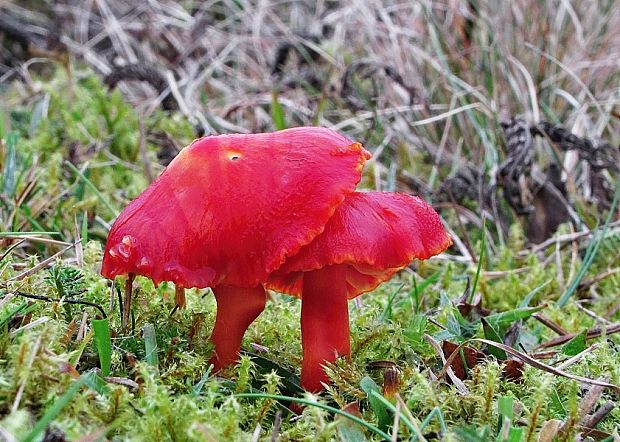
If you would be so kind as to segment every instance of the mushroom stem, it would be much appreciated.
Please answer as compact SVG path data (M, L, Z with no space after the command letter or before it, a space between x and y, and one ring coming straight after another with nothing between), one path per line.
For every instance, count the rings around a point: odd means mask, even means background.
M349 356L350 350L347 286L342 265L335 265L304 273L301 315L301 324L303 355L301 375L301 386L306 390L312 392L319 392L324 389L321 383L329 383L328 378L323 367L325 362L334 362L338 356Z
M216 322L211 336L211 340L215 347L215 352L211 359L210 363L214 364L214 372L226 366L234 363L238 358L242 339L248 327L260 314L264 309L266 301L265 289L260 285L254 288L242 288L226 285L219 285L213 289L217 304Z
M127 330L130 316L131 305L132 299L132 292L133 282L136 275L133 273L128 273L127 278L125 284L125 292L123 308L121 324L121 329L124 334Z
M176 304L180 309L184 308L186 304L185 289L184 287L177 285L175 287L175 298Z

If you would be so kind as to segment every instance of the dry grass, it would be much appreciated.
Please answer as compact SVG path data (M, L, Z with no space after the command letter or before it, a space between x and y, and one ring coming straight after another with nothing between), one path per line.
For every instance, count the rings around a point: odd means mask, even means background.
M500 122L519 116L531 125L543 120L561 124L577 135L617 143L620 133L618 117L620 36L611 30L620 28L620 9L615 1L547 1L487 2L475 1L365 2L254 2L234 1L180 2L93 0L85 2L58 1L29 10L13 1L2 8L25 24L36 49L30 53L48 56L68 51L72 58L85 63L104 77L113 74L126 97L147 117L160 105L177 109L196 126L197 134L274 130L273 101L279 101L287 125L320 125L337 129L375 149L374 169L366 183L378 189L413 190L431 196L445 179L468 168L474 170L492 187L498 167L505 156ZM560 205L576 200L587 201L593 192L590 172L573 152L560 152L544 139L534 144L534 187L544 184L547 166L553 162L562 169L562 184L567 187ZM130 73L133 65L154 71L154 88ZM12 69L5 67L4 80L19 75L28 78L27 68L22 65ZM504 216L494 200L485 215L499 223ZM606 183L614 185L614 178L606 174ZM412 185L409 171L418 177ZM579 229L582 222L572 213ZM504 237L509 219L499 237Z
M619 215L611 213L608 228L593 229L609 210L619 176L620 100L620 4L617 0L415 1L279 1L49 0L44 2L8 0L0 4L0 94L10 90L0 104L0 135L9 133L10 111L20 106L42 106L45 115L55 112L41 83L53 77L50 66L64 68L67 108L80 101L77 83L94 73L119 90L138 112L136 152L132 156L112 152L110 139L95 139L75 150L83 156L72 157L70 146L62 146L62 159L76 166L79 173L92 172L104 195L77 201L69 218L57 208L86 182L72 169L58 175L72 186L65 189L48 186L37 157L23 172L16 202L0 194L0 229L16 235L29 229L26 214L42 224L47 221L61 232L62 242L41 236L1 236L0 262L12 276L48 266L58 252L80 237L78 219L83 219L91 239L103 239L116 212L136 189L156 177L166 161L155 162L155 150L166 144L168 158L180 147L174 133L153 128L162 108L171 121L190 121L194 136L213 133L270 131L282 126L317 125L336 129L365 144L373 153L362 187L421 193L440 209L454 238L455 248L437 260L447 282L435 281L432 288L456 296L466 275L474 275L481 247L487 246L478 289L491 309L514 308L520 302L514 294L541 287L553 303L589 265L586 244L600 244L604 235L614 238L602 247L610 261L593 265L597 272L575 289L590 294L587 312L554 310L546 321L577 332L595 322L619 320L619 305L608 297L617 295ZM429 356L411 376L402 395L420 420L441 405L448 417L463 426L475 411L477 423L490 423L480 410L511 389L493 391L493 364L487 364L468 385L476 392L464 399L440 389L424 392L437 403L416 401L431 380L434 360ZM146 379L150 389L141 400L168 404L168 389L184 391L181 383L203 370L199 351L177 352L171 344L161 370L175 372L185 358L197 357L185 374L171 375L162 382ZM547 380L519 397L532 414L524 413L518 425L528 425L528 438L540 430L549 393L556 388ZM188 415L242 421L215 390L211 391L224 405L196 411L193 396L178 394L168 405L173 415L178 403L187 405ZM362 347L376 359L392 353L409 357L410 347L386 349L373 341L374 319L358 319L371 344L360 339L359 361L366 361ZM262 324L255 334L271 346L269 357L285 366L297 356L277 340L284 332ZM202 317L161 320L157 329L161 341L206 320ZM452 304L437 305L436 296L427 301L429 319L443 328ZM558 424L554 434L576 435L579 409L569 403L563 426ZM46 368L37 358L42 339L29 336L35 347L20 343L21 360ZM134 177L131 191L103 177L111 165ZM160 322L166 307L152 303L142 309L140 321ZM31 383L24 382L15 404L42 403ZM116 369L144 383L144 375L124 361L115 361ZM303 424L285 422L283 433L293 438L308 434ZM95 256L94 247L85 251L79 243L75 255L62 263L82 265L85 253ZM108 300L91 268L93 294L99 304ZM139 337L119 341L118 354L142 345ZM338 385L328 394L339 405L351 392ZM318 409L313 411L311 423L332 435ZM7 141L0 145L0 170L8 170ZM144 425L157 434L161 423L147 412ZM528 331L545 340L550 332L528 326ZM133 416L136 406L124 396L127 416ZM562 394L575 399L579 395L562 383ZM345 379L351 368L335 368L335 376ZM401 307L402 322L410 325L410 312ZM195 301L198 308L213 313L206 301ZM208 440L211 429L192 426ZM398 324L390 332L390 339L400 340ZM125 421L119 435L133 430ZM562 234L549 238L563 221ZM343 383L359 392L359 382ZM42 253L41 264L28 255ZM352 378L366 370L354 367ZM516 240L525 229L527 241ZM7 295L0 303L16 303ZM79 406L91 410L85 399Z

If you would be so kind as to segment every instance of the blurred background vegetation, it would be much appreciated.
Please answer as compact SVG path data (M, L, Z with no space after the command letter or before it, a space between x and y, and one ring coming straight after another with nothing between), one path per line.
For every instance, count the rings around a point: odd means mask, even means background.
M375 428L401 438L469 440L537 440L612 439L620 421L617 392L561 378L559 370L620 385L617 330L620 319L620 229L618 196L620 121L620 3L614 0L422 1L255 1L7 0L0 7L0 437L25 441L56 436L65 440L222 440L381 439ZM353 357L332 367L333 386L320 401L361 418L370 429L315 406L308 406L301 419L293 419L275 399L234 397L247 392L299 395L297 373L300 357L297 300L276 295L244 343L251 354L224 378L209 376L207 364L214 303L206 290L195 290L186 311L172 313L174 287L138 280L132 335L116 336L120 319L115 287L98 276L102 244L116 215L154 179L184 145L201 135L269 131L303 125L327 126L363 143L372 153L360 188L414 193L425 197L441 213L456 243L448 253L406 269L398 278L352 304ZM466 364L445 360L460 343L471 353ZM96 321L108 318L112 340L95 336ZM518 355L468 339L483 338L511 347ZM398 409L399 422L393 423L393 412L372 391ZM102 366L107 352L111 373L89 371ZM545 363L545 369L523 360L523 354ZM395 375L398 379L395 397L387 387ZM453 370L445 383L443 365Z

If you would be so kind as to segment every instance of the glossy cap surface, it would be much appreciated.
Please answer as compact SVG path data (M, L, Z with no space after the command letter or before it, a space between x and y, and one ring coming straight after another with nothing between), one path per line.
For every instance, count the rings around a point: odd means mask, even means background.
M305 272L338 264L346 280L349 299L371 290L416 259L427 259L442 252L452 244L452 240L445 230L439 216L429 204L417 197L405 194L376 192L356 192L349 195L329 220L324 231L295 255L287 260L268 280L266 287L281 292L302 297L303 276Z
M101 273L109 279L129 272L150 277L156 282L171 281L183 287L206 287L221 284L254 287L323 231L325 225L347 194L353 192L360 179L363 164L371 156L362 146L331 130L319 128L297 128L271 133L244 135L240 134L205 137L197 140L180 152L158 179L154 182L119 215L108 236Z

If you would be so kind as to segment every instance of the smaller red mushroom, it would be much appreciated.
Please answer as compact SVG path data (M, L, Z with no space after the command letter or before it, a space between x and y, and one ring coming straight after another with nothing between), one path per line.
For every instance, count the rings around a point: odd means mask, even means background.
M302 388L317 393L328 380L323 367L324 362L333 362L337 357L350 355L348 308L347 301L373 289L410 263L413 259L426 259L443 251L453 243L445 230L437 213L425 202L419 198L404 194L372 192L350 194L338 208L327 224L323 233L289 259L269 279L265 287L276 291L297 296L302 300L301 325L303 356L301 379Z

